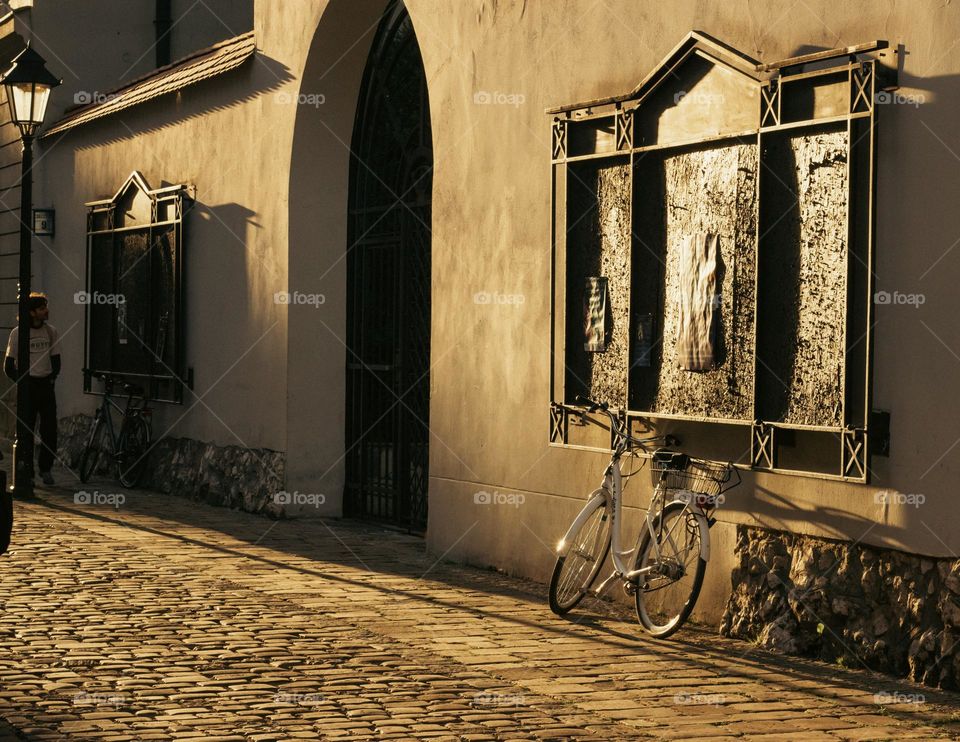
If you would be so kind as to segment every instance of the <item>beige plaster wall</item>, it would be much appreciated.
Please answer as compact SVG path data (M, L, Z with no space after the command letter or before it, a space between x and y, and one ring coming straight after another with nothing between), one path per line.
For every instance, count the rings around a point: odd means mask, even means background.
M960 397L953 391L960 368L960 328L955 321L954 278L960 253L949 251L960 231L960 215L952 205L958 184L956 118L960 55L954 45L960 22L959 9L930 2L899 4L813 2L794 6L777 2L639 3L626 0L453 3L411 0L409 5L424 54L431 95L436 167L434 184L432 429L429 546L434 552L544 579L550 572L550 549L602 472L603 456L548 447L550 169L547 106L629 91L690 29L701 29L764 61L881 38L907 46L901 94L925 96L922 105L887 104L880 112L877 289L926 295L923 306L879 306L876 313L875 406L892 412L892 458L874 460L873 487L777 475L749 476L720 515L724 519L941 555L960 549L954 482L960 474ZM521 507L473 504L476 491L495 491L527 495ZM926 497L921 507L877 504L877 493L885 489ZM508 304L473 302L477 291L522 296ZM482 92L507 94L503 104L477 104L473 97ZM733 549L730 528L716 551ZM729 581L728 572L711 565L714 578ZM717 596L729 587L726 583L707 588Z
M130 80L150 72L155 66L154 2L150 0L125 0L121 13L116 3L109 0L81 0L77 2L61 3L54 0L35 0L33 7L17 12L17 31L44 57L51 72L64 81L51 98L46 121L55 121L68 107L89 102Z
M320 294L324 303L294 305L289 310L290 331L288 376L290 393L287 402L288 460L288 491L325 495L323 507L301 509L299 516L342 515L345 445L346 284L347 220L350 145L364 66L386 0L355 0L349 3L336 1L323 8L318 23L303 27L302 34L310 47L301 78L291 92L304 102L298 107L290 169L290 290L306 295Z
M223 40L236 36L253 29L255 0L205 0L201 3L190 0L173 0L171 7L172 28L170 33L171 61L176 61L191 53ZM155 15L155 3L150 3L150 13Z
M133 169L139 169L153 187L177 183L195 185L197 199L186 218L186 357L195 374L195 388L182 407L161 405L155 416L156 435L185 436L219 444L286 450L287 350L287 306L276 302L275 294L287 289L288 184L296 107L283 94L296 89L309 35L302 30L315 24L314 9L305 2L264 11L256 18L258 55L239 69L39 143L35 202L57 208L57 236L36 241L37 284L52 295L51 320L61 329L65 367L59 387L60 416L91 411L97 400L81 394L83 307L74 303L73 295L85 286L85 202L112 196ZM72 49L68 38L48 41L52 48ZM67 84L54 95L71 97ZM304 47L296 46L298 28Z
M127 82L149 73L156 67L156 0L77 0L62 2L55 0L35 0L31 6L17 12L17 30L46 60L52 72L62 78L63 84L52 101L47 121L53 121L71 106L89 102ZM193 52L250 30L253 26L254 0L206 0L200 3L189 0L174 0L171 4L171 28L169 33L171 61L175 61Z
M882 306L876 311L875 406L892 411L892 457L874 460L874 487L770 475L749 476L721 518L945 556L960 547L953 483L960 472L960 396L952 392L960 362L960 329L953 319L960 216L953 205L957 184L956 94L960 54L953 46L960 23L960 10L950 5L809 2L792 8L778 2L640 4L631 0L474 1L408 0L427 70L434 135L432 424L429 547L439 554L545 579L552 560L550 549L602 473L602 455L548 448L550 166L547 106L628 91L692 28L701 29L763 60L881 37L907 46L901 93L925 96L921 106L894 104L881 109L877 265L879 290L925 294L923 306ZM289 451L288 489L327 494L327 514L338 514L343 477L343 399L347 154L362 69L382 0L315 2L256 3L259 58L244 69L44 143L41 198L57 207L58 237L38 249L55 299L53 319L65 330L82 315L64 300L82 286L83 201L109 195L135 166L153 183L187 181L197 185L199 202L189 221L189 350L203 402L170 412L171 434ZM80 335L76 329L64 342L69 367L60 396L63 414L93 407L79 392ZM732 554L732 526L720 524L705 604L718 606L727 587L722 554ZM325 295L323 307L277 307L272 294L287 289ZM887 489L925 496L922 507L878 506L876 492ZM476 505L479 490L524 494L521 507ZM324 95L323 105L282 103L282 96ZM480 292L514 296L510 303L476 303ZM627 501L643 502L643 485Z

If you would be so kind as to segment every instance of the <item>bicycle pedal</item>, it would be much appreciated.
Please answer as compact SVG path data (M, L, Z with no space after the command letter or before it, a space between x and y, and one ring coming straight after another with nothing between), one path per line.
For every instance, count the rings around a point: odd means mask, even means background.
M637 583L630 581L625 581L622 586L624 591L626 595L631 596L635 595L638 591L639 588Z

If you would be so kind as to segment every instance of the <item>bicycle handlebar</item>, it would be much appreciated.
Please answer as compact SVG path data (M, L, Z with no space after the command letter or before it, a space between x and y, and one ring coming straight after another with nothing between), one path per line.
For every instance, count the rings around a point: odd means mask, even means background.
M662 440L666 446L680 446L680 440L671 434L660 435L647 438L638 438L630 434L627 427L621 422L616 414L610 410L608 402L598 402L581 395L577 395L574 402L589 407L583 414L589 414L599 411L607 415L613 428L621 439L628 443L638 444L642 447L646 444Z
M590 407L588 413L600 410L609 414L609 406L607 402L600 403L590 399L581 395L577 395L575 398L576 403L586 405Z
M119 385L123 392L131 396L144 397L144 388L138 385L130 383L123 379L122 376L108 372L92 370L94 369L82 368L83 374L95 378L102 380L106 386L107 393L111 395L114 385Z

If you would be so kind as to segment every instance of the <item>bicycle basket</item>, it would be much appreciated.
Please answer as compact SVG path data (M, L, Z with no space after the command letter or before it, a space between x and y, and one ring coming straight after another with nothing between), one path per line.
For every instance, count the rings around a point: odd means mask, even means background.
M664 486L668 489L686 490L713 498L723 492L723 485L730 480L732 471L729 464L689 458L683 468L676 468L670 460L659 459L655 455L651 462L651 474L653 486L658 485L663 478Z

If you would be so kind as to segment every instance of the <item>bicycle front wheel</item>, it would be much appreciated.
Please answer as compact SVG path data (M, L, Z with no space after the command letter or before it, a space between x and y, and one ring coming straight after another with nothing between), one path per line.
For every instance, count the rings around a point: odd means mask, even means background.
M79 476L82 483L87 483L92 474L96 469L105 448L107 429L98 413L95 419L85 447L80 459L79 470Z
M611 503L609 497L599 497L595 496L577 518L581 525L571 536L569 548L564 555L558 557L549 586L549 602L551 610L558 615L564 615L575 607L580 602L595 580L606 559L611 544Z
M640 577L635 597L637 617L643 628L655 637L666 638L678 630L688 618L696 603L702 586L706 567L706 550L701 533L701 517L694 514L682 501L667 504L654 524L655 539L651 537L650 529L646 529L637 554L635 569L651 568L650 572Z
M120 453L118 460L118 478L123 486L133 488L138 486L146 468L151 434L149 425L141 416L127 418L119 443Z

